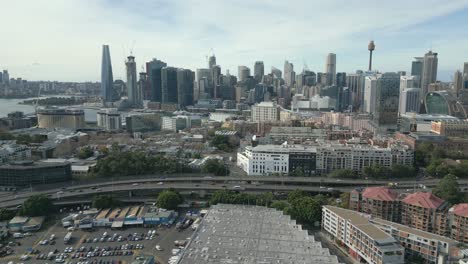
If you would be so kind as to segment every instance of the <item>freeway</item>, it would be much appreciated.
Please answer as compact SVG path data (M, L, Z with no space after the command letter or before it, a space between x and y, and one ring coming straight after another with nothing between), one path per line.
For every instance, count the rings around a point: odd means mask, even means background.
M236 190L255 193L268 191L285 192L300 189L311 192L329 192L336 190L344 192L349 191L357 187L374 186L379 186L386 185L393 180L386 181L380 180L345 180L315 177L276 177L272 176L256 177L250 176L236 177L192 176L184 175L177 177L173 175L169 176L153 176L147 175L136 179L112 181L114 180L89 182L78 184L67 183L39 186L33 189L26 189L19 191L14 194L10 193L3 193L0 197L0 208L5 207L14 207L20 205L29 197L36 194L44 194L48 195L56 200L67 199L75 199L79 200L83 197L88 198L96 194L116 192L116 193L146 191L157 191L169 188L173 188L183 192L192 191L206 191L210 192L223 189L234 189L234 186L240 186ZM428 189L436 185L438 181L437 179L427 179L422 181L410 180L398 180L398 188L403 190L417 188L421 183ZM459 180L460 185L468 184L468 180Z

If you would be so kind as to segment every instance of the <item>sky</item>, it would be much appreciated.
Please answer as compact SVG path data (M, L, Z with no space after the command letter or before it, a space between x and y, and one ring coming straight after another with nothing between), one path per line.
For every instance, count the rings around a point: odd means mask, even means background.
M207 67L207 55L214 53L223 72L229 70L231 74L237 74L237 65L245 65L252 69L255 61L264 60L266 73L274 66L282 70L285 60L293 62L295 72L301 72L304 65L316 72L324 71L326 54L337 53L337 72L354 72L359 69L367 70L368 58L367 43L374 39L376 46L373 58L373 68L380 71L410 71L412 57L422 56L430 49L439 53L439 80L448 81L457 69L462 69L464 62L468 61L468 0L371 0L290 0L286 1L270 0L14 0L0 0L2 8L0 37L0 69L8 69L10 76L31 80L88 81L99 81L102 49L102 44L108 44L110 48L114 79L125 79L125 58L132 52L136 59L139 71L152 58L163 60L171 66L193 69Z

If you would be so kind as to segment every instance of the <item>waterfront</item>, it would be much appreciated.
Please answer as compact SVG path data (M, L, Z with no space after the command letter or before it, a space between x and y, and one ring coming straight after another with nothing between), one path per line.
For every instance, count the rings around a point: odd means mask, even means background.
M31 114L35 112L34 106L32 105L19 104L25 100L34 99L34 98L12 99L8 99L0 98L0 117L6 117L8 113L15 111L20 111L25 113L26 114ZM98 110L97 109L93 109L80 107L81 110L82 108L85 112L85 120L88 122L96 122L96 114ZM67 97L65 96L59 95L61 96L59 97ZM42 97L40 98L44 98L46 97Z

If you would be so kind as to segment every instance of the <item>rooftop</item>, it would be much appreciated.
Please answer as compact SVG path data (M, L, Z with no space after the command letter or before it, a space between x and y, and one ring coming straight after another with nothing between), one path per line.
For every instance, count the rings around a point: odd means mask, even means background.
M211 208L187 247L181 258L180 264L223 263L239 263L248 264L267 263L288 264L299 263L303 264L324 263L339 263L337 257L330 254L329 250L325 248L304 230L292 220L281 212L274 209L256 206L230 205L219 204L211 207Z
M445 203L445 201L429 192L418 192L407 195L402 201L403 203L410 204L416 206L425 208L436 209L440 207L441 205Z
M463 204L458 204L453 206L450 210L453 214L464 217L468 217L468 203L461 203Z
M365 188L362 194L363 197L370 199L378 200L383 201L393 201L397 200L398 196L398 193L386 187L367 187L369 188Z

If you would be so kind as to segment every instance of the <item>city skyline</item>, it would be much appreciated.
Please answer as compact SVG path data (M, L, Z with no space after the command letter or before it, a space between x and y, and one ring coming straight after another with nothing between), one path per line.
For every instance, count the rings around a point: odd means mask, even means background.
M379 6L363 3L358 6L349 5L344 9L341 2L297 1L285 3L273 3L265 1L227 3L223 1L201 4L190 1L71 1L38 1L16 1L8 4L8 10L0 19L4 25L12 25L4 28L4 35L8 35L0 53L0 67L8 69L12 77L17 76L30 80L99 81L100 47L104 44L110 44L114 79L125 79L125 60L132 48L139 72L145 63L155 57L164 61L169 65L193 70L207 67L207 57L212 47L223 72L228 68L232 75L237 75L237 67L241 64L253 69L255 61L264 61L266 70L274 66L280 69L286 60L294 64L295 73L300 73L305 63L313 71L322 71L327 53L337 53L337 72L351 72L368 67L368 42L373 39L377 46L373 56L373 69L384 72L401 70L410 72L412 57L422 56L431 49L439 54L439 80L449 81L454 72L462 67L466 59L459 54L468 54L468 38L460 26L468 7L467 1L420 1L383 3ZM307 12L318 6L322 10L331 12ZM217 10L231 10L228 12L214 12ZM202 16L205 11L210 16ZM393 8L401 5L405 8ZM36 11L40 8L40 16Z

